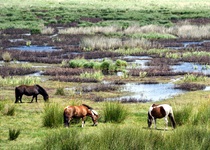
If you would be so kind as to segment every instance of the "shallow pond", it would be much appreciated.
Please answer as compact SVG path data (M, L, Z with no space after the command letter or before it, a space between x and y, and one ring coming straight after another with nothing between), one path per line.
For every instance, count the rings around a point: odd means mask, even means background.
M209 75L210 73L210 66L196 64L192 63L184 62L179 65L177 65L171 66L171 69L176 72L190 72L188 73L192 72L203 73L205 75Z
M181 42L181 46L170 46L165 48L173 49L177 50L186 48L191 47L198 47L196 48L202 47L203 44L210 42L210 40L205 40L201 41L189 41Z
M170 83L152 84L143 84L129 83L125 85L123 90L128 92L132 92L132 94L127 96L120 97L120 99L124 99L125 98L129 99L130 98L134 98L138 100L148 100L155 101L164 100L164 99L172 97L172 96L180 94L185 92L185 91L178 89L174 89L174 84Z
M58 49L52 46L42 46L33 45L29 46L25 46L13 47L9 48L9 50L16 50L29 51L33 51L40 52L44 51L48 52L60 50L61 49Z

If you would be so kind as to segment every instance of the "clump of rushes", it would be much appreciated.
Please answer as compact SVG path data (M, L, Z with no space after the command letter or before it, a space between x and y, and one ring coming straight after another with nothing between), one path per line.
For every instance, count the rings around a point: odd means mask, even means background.
M62 107L61 109L59 105L55 103L50 103L52 104L46 104L44 109L43 124L44 127L48 127L52 128L53 127L57 127L61 125L63 121L63 116L62 118L63 113L62 109L63 111Z
M3 114L9 116L14 116L15 114L15 106L13 105L6 105L4 109L4 110Z
M81 78L96 79L94 80L102 81L104 77L104 76L101 71L95 71L97 72L92 72L88 73L90 72L85 72L80 75Z
M104 114L104 121L107 122L119 123L123 122L126 118L128 114L128 111L121 103L117 102L106 102L104 108L103 112Z
M19 130L13 129L9 129L9 140L12 140L10 141L17 139L20 134L20 130L18 129Z
M38 77L11 77L1 78L0 76L0 85L3 86L10 85L15 86L23 84L30 85L34 84L38 84L40 82L40 78Z
M186 74L182 80L185 82L191 82L202 81L206 81L206 77L204 76L202 76L198 74L188 74L190 73Z
M117 59L114 63L112 60L106 59L100 62L98 61L89 61L85 59L75 59L70 61L69 62L69 67L72 68L89 68L93 69L91 68L98 70L99 68L102 72L106 74L109 73L122 70L126 68L127 64L127 62L123 60Z
M10 62L12 60L11 55L9 52L4 52L2 55L2 57L5 63L6 62Z
M65 95L64 88L62 87L60 87L56 89L56 91L55 95Z

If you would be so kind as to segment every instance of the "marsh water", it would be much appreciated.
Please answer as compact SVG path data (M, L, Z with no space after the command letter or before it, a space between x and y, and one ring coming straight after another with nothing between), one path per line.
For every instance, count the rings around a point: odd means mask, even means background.
M119 99L126 99L133 98L138 100L157 101L173 97L173 96L187 92L187 91L182 90L178 89L175 89L174 86L173 80L177 80L176 79L172 79L169 83L148 84L132 83L128 83L122 86L123 91L125 91L129 93L128 95L120 97ZM202 73L206 75L210 75L210 68L209 66L192 63L186 62L180 62L180 64L178 65L171 65L170 68L175 72L197 72ZM146 65L148 62L152 60L152 57L146 56L126 56L124 57L119 57L121 58L129 61L127 61L129 65L128 65L127 69L134 68L138 68L145 69L151 67ZM44 51L48 52L60 50L53 46L47 46L31 45L29 46L10 47L9 50L33 51L35 51L39 52ZM169 47L167 48L180 49L185 48L193 45L197 45L198 47L203 44L210 41L206 40L206 41L196 42L184 42L180 44L183 46L173 47ZM30 76L42 76L42 71L40 71L33 74L27 75ZM23 39L15 39L17 40L12 40L11 42L23 41ZM118 77L123 75L122 71L117 73ZM206 87L205 91L206 90L210 90L210 87ZM0 62L0 67L3 63L5 62ZM76 52L72 52L72 54L77 54ZM97 59L98 62L101 59ZM22 62L18 62L16 63L20 63ZM28 62L24 62L22 63L26 63ZM32 66L35 67L37 66Z
M29 45L31 46L26 46L12 47L8 49L11 50L16 50L29 51L33 51L40 52L44 51L49 52L58 50L60 50L52 46L43 46L33 45Z

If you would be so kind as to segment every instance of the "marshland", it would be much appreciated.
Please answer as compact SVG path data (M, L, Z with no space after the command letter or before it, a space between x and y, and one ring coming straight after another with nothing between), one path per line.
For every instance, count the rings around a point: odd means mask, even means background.
M23 3L13 0L0 0L0 7L0 92L0 149L100 149L143 149L147 150L152 149L208 149L210 137L210 105L210 2L202 0L198 2L194 0L183 1L179 0L158 0L154 1L118 0L113 1L107 0L91 0L87 1L81 0L40 0L34 1L28 0ZM84 128L81 128L81 120L72 120L70 127L65 129L63 122L63 111L66 106L86 104L94 108L99 114L98 126L92 126L92 120L87 117ZM148 128L147 121L148 108L154 103L159 104L167 103L172 106L177 127L173 129L170 123L168 130L164 130L165 124L164 119L157 120L157 129ZM30 103L32 97L23 96L22 103L15 103L15 87L23 84L30 85L38 84L46 90L49 96L49 101L45 102L40 94L37 102Z

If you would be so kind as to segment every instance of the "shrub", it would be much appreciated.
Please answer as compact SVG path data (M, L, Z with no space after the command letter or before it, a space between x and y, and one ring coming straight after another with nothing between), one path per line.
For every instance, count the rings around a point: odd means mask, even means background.
M107 74L109 71L109 67L111 63L112 62L106 60L102 62L100 67L103 73Z
M9 129L9 140L13 140L17 139L20 134L20 130L19 129L17 130L13 129Z
M56 127L60 126L63 122L63 112L62 110L64 109L60 108L60 106L58 104L54 103L50 104L46 104L44 109L43 120L43 126L46 127Z
M128 112L126 108L121 104L118 102L106 102L104 108L103 113L104 111L104 120L105 122L109 122L120 123L125 120L128 114Z

